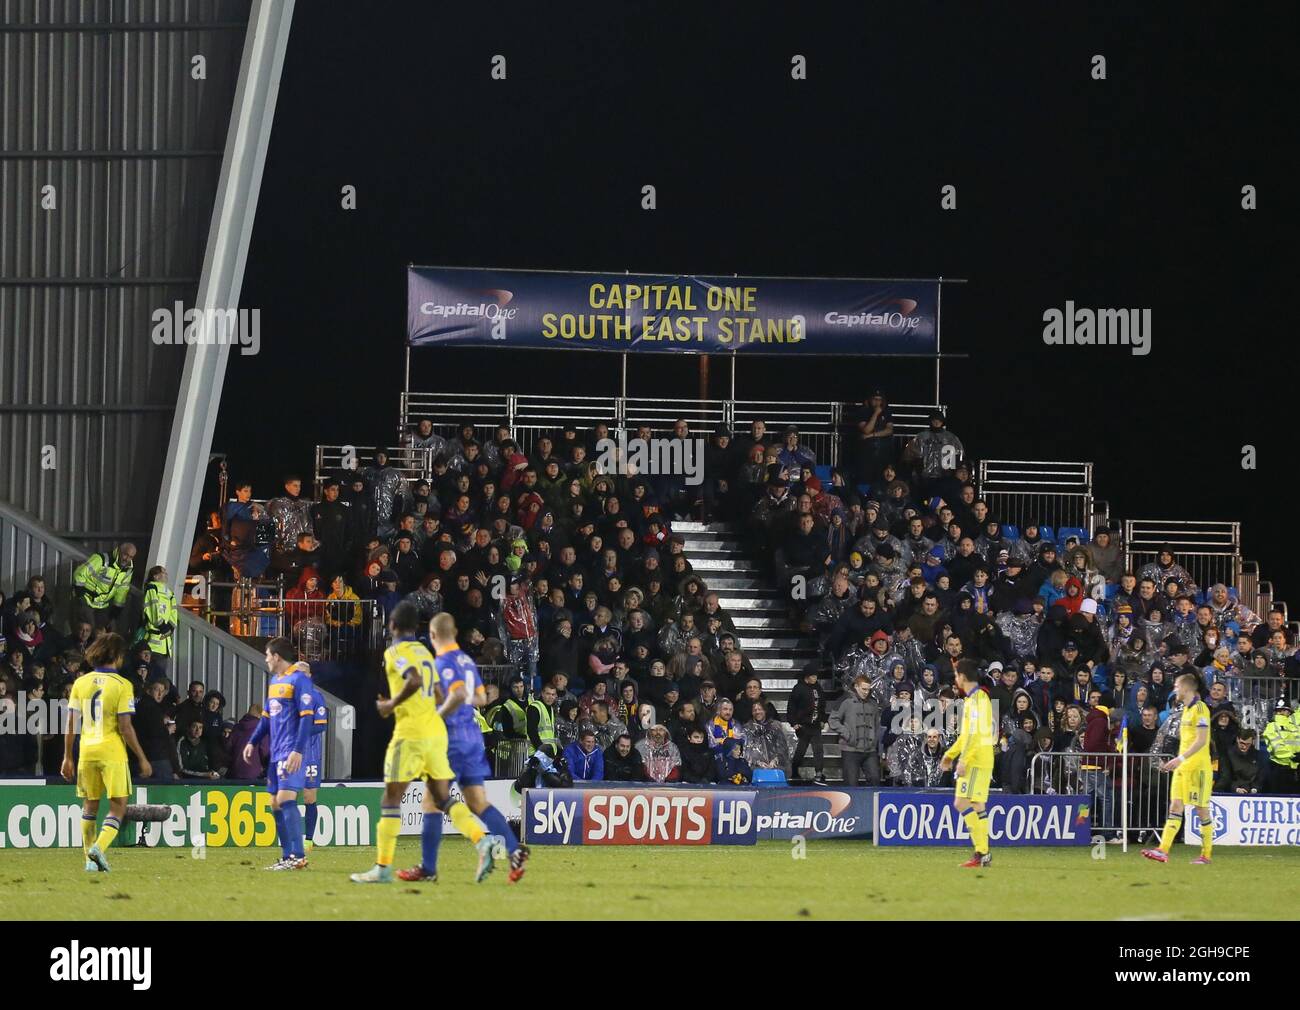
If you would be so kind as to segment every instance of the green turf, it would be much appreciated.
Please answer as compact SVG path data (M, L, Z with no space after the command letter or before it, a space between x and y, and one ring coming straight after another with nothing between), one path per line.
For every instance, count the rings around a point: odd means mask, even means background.
M1192 850L1178 845L1170 865L1144 861L1135 847L1126 856L1113 847L1098 861L1088 849L996 849L994 866L985 870L959 870L964 849L879 849L857 842L812 842L804 859L794 859L788 843L768 842L752 848L536 847L525 879L511 886L502 867L481 886L470 881L474 853L465 842L451 836L443 842L439 884L354 885L346 874L371 866L373 850L353 848L316 849L306 871L272 874L261 869L279 853L268 849L210 848L202 860L176 849L112 849L112 874L84 874L80 850L9 850L0 852L0 917L7 919L438 919L843 918L1010 919L1187 918L1294 919L1300 906L1300 849L1221 849L1211 867L1190 866ZM418 841L400 842L397 867L417 861Z

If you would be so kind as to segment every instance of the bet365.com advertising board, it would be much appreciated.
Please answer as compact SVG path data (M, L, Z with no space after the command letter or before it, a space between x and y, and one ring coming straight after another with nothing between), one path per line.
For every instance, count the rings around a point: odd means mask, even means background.
M529 789L524 795L524 832L528 843L547 845L754 845L757 840L756 792L746 790L577 788L573 789Z
M1215 845L1252 846L1300 846L1300 796L1214 794L1211 799L1211 813L1213 821L1213 841ZM1185 842L1200 845L1202 824L1194 808L1185 817Z
M125 826L119 844L134 844L139 831L145 845L192 848L208 846L260 847L276 845L276 831L269 794L263 786L199 784L136 785L129 803L169 806L170 814L166 821ZM0 784L0 848L81 847L81 802L72 785L45 784L37 780L12 780ZM372 845L383 788L382 782L323 783L317 794L318 819L313 841L316 845ZM411 784L402 801L402 835L417 835L421 832L423 784ZM510 798L510 781L486 781L487 798L508 817L519 816L518 804ZM448 817L444 819L444 832L458 833ZM108 803L100 802L100 820L108 811Z
M987 804L990 843L994 846L1050 846L1085 845L1091 842L1090 799L1082 796L990 794ZM874 797L874 844L885 846L971 846L970 834L953 804L951 791L927 793L882 791Z
M125 826L119 844L132 844L140 832L146 845L183 848L273 846L277 840L269 793L262 787L195 784L166 786L137 785L130 800L131 804L162 804L171 808L167 821ZM72 785L38 784L0 785L0 848L81 847L81 802ZM380 789L322 786L318 792L318 820L313 843L321 845L372 845L381 794ZM100 801L100 818L107 814L108 803Z

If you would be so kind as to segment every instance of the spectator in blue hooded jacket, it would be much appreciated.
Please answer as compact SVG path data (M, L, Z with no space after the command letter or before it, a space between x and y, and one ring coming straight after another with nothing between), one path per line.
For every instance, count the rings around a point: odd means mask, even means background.
M584 728L579 734L578 739L567 746L562 754L574 781L600 782L604 780L604 755L596 745L596 734L591 728Z

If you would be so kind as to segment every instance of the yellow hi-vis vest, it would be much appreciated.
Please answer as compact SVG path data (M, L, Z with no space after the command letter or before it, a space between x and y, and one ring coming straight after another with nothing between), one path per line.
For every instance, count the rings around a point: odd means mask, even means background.
M174 594L164 583L154 581L147 585L144 594L142 617L144 640L154 655L170 656L173 652L173 637L178 621L178 610ZM166 632L160 630L163 625L170 625L170 630Z

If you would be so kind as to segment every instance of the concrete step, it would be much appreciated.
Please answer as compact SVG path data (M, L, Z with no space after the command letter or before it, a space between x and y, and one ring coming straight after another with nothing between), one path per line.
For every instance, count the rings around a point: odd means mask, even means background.
M691 555L702 552L719 552L744 553L749 549L742 541L731 539L723 539L701 535L697 538L692 537L686 541L686 554Z
M765 579L758 576L744 573L716 572L710 574L705 580L710 590L716 590L720 592L724 590L755 589L771 589L770 583Z
M761 673L767 671L801 671L807 662L807 658L757 656L750 659L751 665L756 672ZM790 686L794 686L792 680Z
M757 562L747 559L706 557L697 559L691 559L691 565L694 571L701 573L708 572L731 572L748 574L761 577L762 569Z
M724 608L731 612L742 611L764 611L784 615L787 611L787 605L784 600L777 598L765 598L748 597L736 599L728 599ZM736 619L733 613L733 620Z
M707 580L709 592L716 592L725 609L729 601L748 599L773 598L780 598L781 594L775 589L765 586L750 588L723 586L715 586L712 581Z
M737 613L732 615L733 622L738 633L742 633L746 631L759 631L787 633L794 633L796 629L788 617L759 614Z
M686 538L693 534L734 534L739 532L737 524L727 523L706 523L695 521L676 520L671 523L672 534L681 534Z
M766 637L744 634L738 636L741 647L747 653L754 650L793 650L815 654L818 648L814 639L802 637Z

